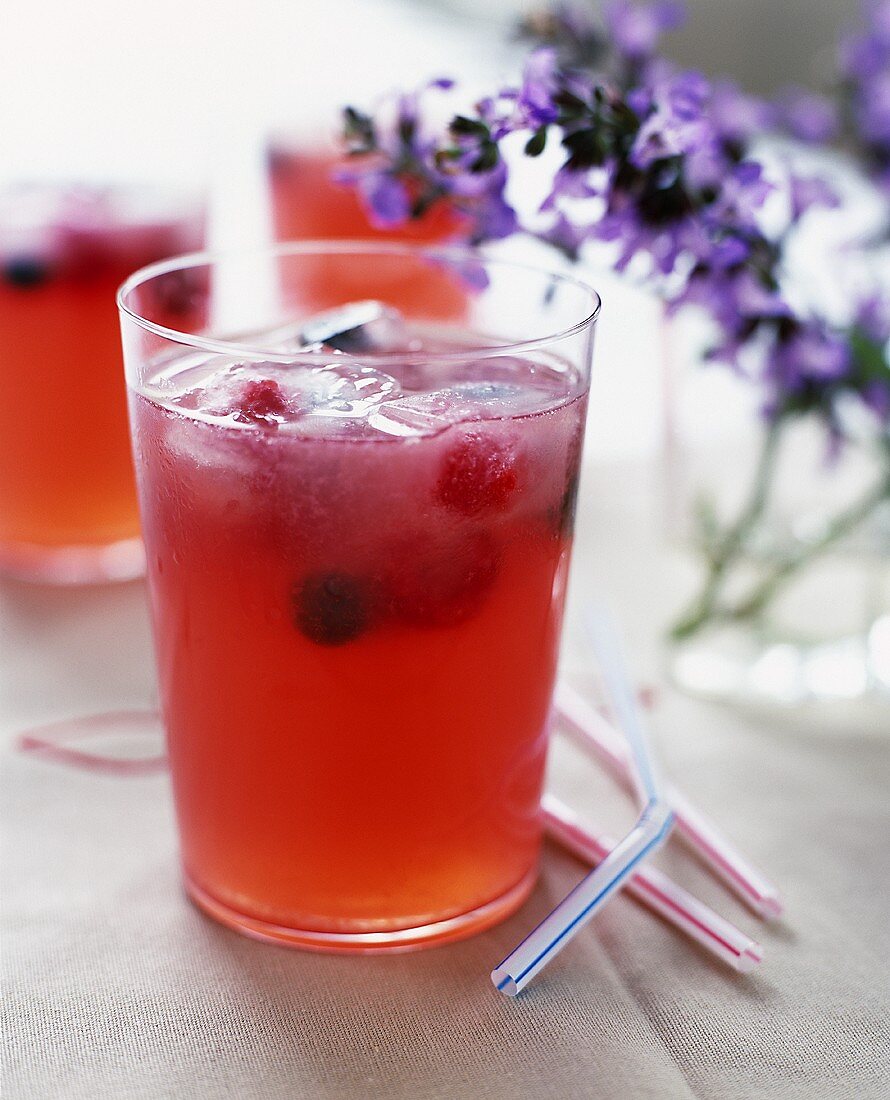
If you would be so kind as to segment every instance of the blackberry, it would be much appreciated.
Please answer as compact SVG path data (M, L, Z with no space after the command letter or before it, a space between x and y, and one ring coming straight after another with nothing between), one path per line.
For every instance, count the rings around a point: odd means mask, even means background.
M17 288L28 289L36 287L44 283L49 275L49 269L46 263L38 258L26 255L12 256L4 262L2 268L2 277L9 283Z
M312 641L320 645L337 646L353 640L361 635L368 627L370 620L370 599L365 585L359 580L347 574L338 572L324 572L310 575L297 584L292 593L293 621L300 631Z

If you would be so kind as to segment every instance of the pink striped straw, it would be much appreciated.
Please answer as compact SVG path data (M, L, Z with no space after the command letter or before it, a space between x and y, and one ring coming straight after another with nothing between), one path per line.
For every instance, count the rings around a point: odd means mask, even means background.
M675 828L698 857L761 919L770 920L779 917L783 910L783 902L777 889L764 875L751 865L704 815L672 784L667 784L667 798L675 816ZM559 682L555 692L555 705L568 733L579 747L594 755L632 792L635 788L635 773L625 740L619 731L576 691L567 684Z
M17 747L22 751L86 770L118 775L134 776L152 774L164 771L167 765L164 754L145 757L119 757L88 751L82 747L72 747L71 743L88 742L89 738L112 731L144 732L147 727L158 728L160 717L157 711L136 709L102 712L53 722L24 731L16 739Z
M633 873L622 889L735 970L744 973L751 972L763 959L763 949L759 944L655 868L645 867ZM548 835L579 858L591 865L597 865L611 852L615 844L614 840L601 834L595 836L566 805L551 795L545 793L542 803L543 818Z

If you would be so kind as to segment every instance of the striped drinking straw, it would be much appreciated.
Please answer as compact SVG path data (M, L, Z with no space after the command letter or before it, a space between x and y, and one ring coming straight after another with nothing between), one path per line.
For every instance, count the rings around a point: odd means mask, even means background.
M675 817L676 832L705 865L719 877L729 889L763 920L776 919L783 911L782 897L776 886L748 861L709 819L689 801L687 797L672 784L667 784L666 793ZM593 706L576 691L565 683L558 683L554 699L557 713L566 731L581 748L601 761L619 781L632 790L636 787L634 758L620 732Z
M673 823L673 815L652 758L643 719L627 675L614 628L605 612L592 610L587 617L587 626L602 676L621 726L625 732L635 767L635 784L641 796L642 810L633 828L609 853L525 939L492 972L491 977L496 989L513 998L571 941L633 873L667 838Z

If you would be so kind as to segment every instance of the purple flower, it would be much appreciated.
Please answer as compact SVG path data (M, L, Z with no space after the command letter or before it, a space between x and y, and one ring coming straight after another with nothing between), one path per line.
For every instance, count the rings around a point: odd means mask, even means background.
M810 209L815 206L821 206L825 208L837 208L840 204L840 198L827 182L819 177L802 177L792 173L789 177L789 193L792 222L797 222Z
M742 320L754 318L762 319L766 318L773 319L788 318L791 314L790 307L778 291L767 287L748 270L741 270L734 279L732 287L735 311Z
M734 362L738 351L756 326L765 323L774 323L791 317L790 306L778 291L768 287L746 267L739 266L734 269L716 269L700 266L693 272L686 285L675 300L674 306L694 305L704 309L716 323L722 334L711 357Z
M558 111L553 101L557 88L557 51L552 48L542 48L532 52L526 62L523 71L523 78L517 101L517 107L522 122L532 130L555 121Z
M561 200L584 199L603 197L607 192L611 179L611 173L606 169L593 169L585 171L571 170L564 166L555 173L551 190L541 205L540 212L546 212L556 209Z
M709 142L713 133L710 122L705 116L704 110L711 87L701 73L685 72L676 75L663 86L655 90L653 109L640 128L631 151L631 161L637 168L647 168L658 160L674 157L690 152Z
M861 394L866 405L881 421L886 422L890 421L890 382L876 379L866 383Z
M465 260L445 256L432 261L438 266L452 274L466 287L475 291L483 291L489 286L490 280L484 263L480 260L473 259Z
M886 62L886 52L882 44L869 37L858 37L848 39L841 44L839 55L841 73L850 81L855 82L868 79L880 71Z
M779 394L793 395L809 384L822 385L839 381L849 372L851 364L851 354L849 345L842 337L829 331L820 323L812 322L797 328L789 338L777 341L768 358L766 368L767 377L774 385Z
M721 271L738 267L750 256L751 246L749 241L735 235L725 235L714 240L708 239L707 244L707 251L698 253L700 259L707 258L710 267L715 271Z
M548 229L538 235L540 239L556 248L565 255L574 260L578 258L583 244L588 235L587 231L571 222L564 213L559 212L555 220Z
M391 228L405 223L409 217L411 205L408 193L403 183L387 171L372 171L363 175L358 181L358 189L372 224L379 229Z
M757 219L761 207L774 188L764 177L763 168L758 162L744 161L727 171L720 192L708 214L712 221L731 225L738 228L757 230Z
M515 210L505 199L505 189L508 177L507 165L500 159L488 170L474 168L480 155L478 145L468 138L460 158L450 160L439 176L441 187L449 193L458 209L469 216L471 223L469 234L472 243L503 239L520 230Z
M743 92L733 82L721 81L714 84L710 102L710 113L713 125L723 142L733 145L743 145L774 123L774 110L766 101Z
M698 228L695 218L688 216L676 218L661 224L646 219L631 197L615 192L611 197L608 210L588 228L587 237L615 244L617 249L614 265L617 271L624 272L638 256L646 256L656 274L666 276L674 273L681 259L690 253L690 242L697 236Z
M492 191L481 198L472 209L476 224L476 228L473 238L475 243L481 243L487 240L499 240L510 236L518 230L518 219L515 211L500 191Z
M857 98L857 113L862 134L868 144L878 146L890 146L890 65L885 70L875 75L873 79L862 85Z
M840 123L837 109L833 102L826 97L805 89L793 87L786 90L780 98L776 108L778 119L792 136L801 141L812 144L820 144L832 141L838 135Z
M865 10L867 26L864 32L848 39L842 45L840 55L840 68L845 80L845 96L848 113L853 125L853 137L880 186L885 188L890 170L890 0L878 0L867 5Z
M666 0L647 5L635 5L626 0L612 0L606 6L603 13L609 35L617 51L629 60L635 62L643 61L654 53L662 33L679 27L685 19L685 9L683 4Z
M882 345L890 342L890 300L877 294L870 294L859 303L856 315L856 324L874 343Z

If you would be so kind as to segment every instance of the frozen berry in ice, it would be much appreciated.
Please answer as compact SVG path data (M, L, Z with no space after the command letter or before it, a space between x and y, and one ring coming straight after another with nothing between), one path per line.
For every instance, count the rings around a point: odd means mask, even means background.
M292 593L294 623L306 637L317 644L335 646L352 641L366 630L370 617L370 603L365 585L354 577L340 572L329 572L310 575L297 584Z
M446 508L465 516L473 516L504 509L518 486L516 456L509 445L481 432L474 432L466 435L446 453L436 487L437 498Z
M2 265L2 276L5 281L17 288L28 289L38 286L45 282L49 274L49 270L47 264L39 258L26 255L9 257Z
M484 533L478 532L465 537L437 539L430 535L420 534L402 537L390 549L391 564L386 586L390 611L397 620L419 626L450 626L459 624L474 616L483 606L497 576L499 567L497 549L492 539Z
M240 392L235 405L236 420L243 423L257 423L276 424L276 418L283 418L287 413L288 409L286 400L279 384L274 379L259 379L246 382Z

